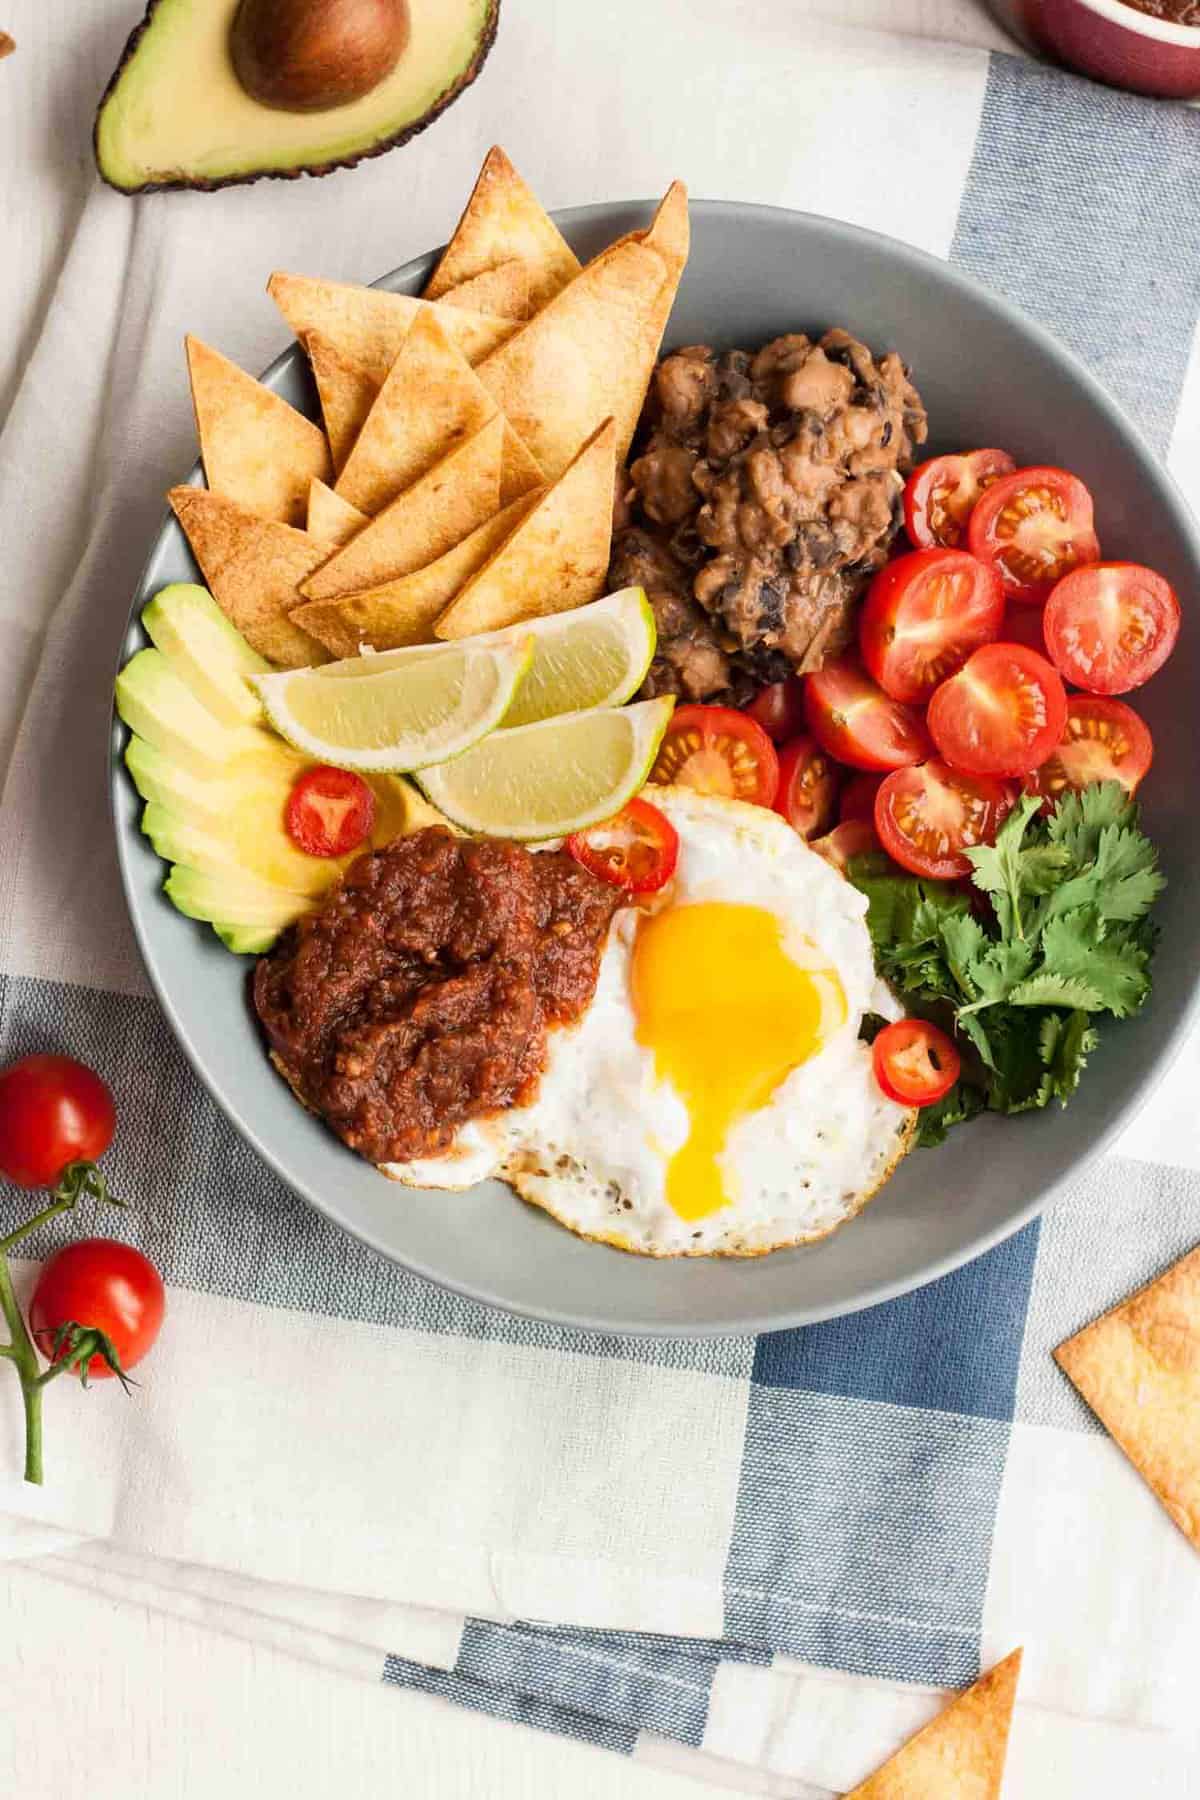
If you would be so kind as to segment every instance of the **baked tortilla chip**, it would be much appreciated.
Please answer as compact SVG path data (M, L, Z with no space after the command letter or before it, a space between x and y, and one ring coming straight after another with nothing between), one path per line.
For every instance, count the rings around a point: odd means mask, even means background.
M504 423L497 414L483 429L449 454L401 494L301 586L305 599L331 599L393 581L434 561L498 511Z
M680 275L680 208L686 221L686 192L676 183L651 228L608 247L533 318L477 366L480 377L550 480L560 475L584 443L610 415L615 421L617 462L623 463L635 430Z
M458 445L474 435L497 414L496 404L458 349L451 343L433 309L428 309L414 322L378 394L336 483L337 493L364 512L374 514Z
M545 485L545 477L539 465L518 435L506 421L503 444L500 503L503 507Z
M208 488L262 518L303 525L310 479L329 479L332 469L329 446L321 429L214 349L189 334L185 341L194 411Z
M526 264L529 273L531 305L535 310L545 304L579 272L579 262L528 186L523 181L502 149L497 146L489 151L462 216L426 288L427 299L444 298L447 290L515 258Z
M1146 1287L1057 1347L1054 1358L1195 1548L1200 1549L1200 1245Z
M302 340L311 332L319 331L347 358L382 385L407 333L422 311L431 309L429 301L384 290L279 272L272 275L267 288L296 336ZM489 316L458 307L434 308L448 335L473 365L520 328L511 320Z
M872 1776L851 1791L844 1800L999 1800L1022 1653L1019 1648L957 1697Z
M307 602L294 610L291 617L337 658L356 656L364 646L381 651L434 640L434 623L460 589L512 531L535 502L535 496L527 495L491 518L431 564L397 580L338 599Z
M336 548L345 544L369 521L368 516L352 505L322 481L315 480L310 484L306 528L309 536L322 543Z
M351 451L379 390L379 384L371 374L342 355L322 333L312 330L304 339L318 393L335 472L340 473Z
M437 621L438 638L455 638L495 629L542 615L570 610L597 597L603 590L608 569L612 521L615 427L609 419L585 446L564 474L544 494L507 540L502 543Z
M524 262L515 259L502 263L448 289L439 296L439 305L466 307L478 312L523 322L532 314L530 271Z
M213 598L254 649L282 668L307 667L329 660L320 645L287 617L299 599L299 584L329 556L329 548L290 526L263 519L211 491L184 485L170 489L167 498L184 531Z

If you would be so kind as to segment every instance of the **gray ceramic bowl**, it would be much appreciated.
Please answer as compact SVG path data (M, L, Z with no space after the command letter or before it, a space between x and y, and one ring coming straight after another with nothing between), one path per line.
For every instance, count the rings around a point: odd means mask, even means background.
M211 933L180 916L161 895L163 867L138 829L139 803L119 761L125 732L113 728L113 799L119 854L129 908L151 981L186 1054L232 1122L290 1186L347 1229L415 1271L479 1299L550 1320L604 1329L670 1334L754 1331L810 1322L867 1306L922 1284L980 1253L1034 1217L1111 1140L1160 1076L1189 1022L1200 968L1200 836L1194 819L1195 697L1200 690L1200 633L1186 630L1174 658L1139 700L1153 728L1158 758L1145 790L1145 813L1171 882L1161 908L1162 939L1154 994L1142 1017L1107 1029L1079 1094L1066 1111L978 1122L935 1151L915 1152L865 1213L820 1245L749 1261L650 1261L578 1240L494 1182L461 1196L406 1191L378 1175L299 1108L267 1063L247 1002L248 961L227 955ZM931 416L934 449L997 442L1026 462L1067 464L1091 486L1106 554L1147 561L1173 581L1190 610L1200 581L1200 540L1180 495L1114 403L1067 351L1013 309L939 261L890 240L817 217L734 204L693 204L693 252L667 333L667 345L755 346L784 331L845 325L876 347L897 346L911 363ZM138 611L164 582L197 578L183 535L172 519L162 526L134 600L125 654L141 646ZM583 257L649 218L648 204L612 204L568 211L559 223ZM266 371L266 382L307 411L314 405L301 355L292 348ZM382 286L417 293L432 266L427 256L384 278Z

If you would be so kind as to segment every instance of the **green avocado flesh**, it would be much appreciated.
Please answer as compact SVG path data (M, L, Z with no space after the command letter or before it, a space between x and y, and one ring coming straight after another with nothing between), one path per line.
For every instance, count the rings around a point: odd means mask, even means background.
M430 122L474 80L490 48L496 27L498 0L410 0L410 40L392 71L361 98L320 112L290 112L263 105L240 87L229 52L229 33L239 0L151 0L141 26L134 32L101 102L94 131L97 166L106 182L126 192L163 187L211 187L270 175L319 174L398 145Z
M285 926L315 905L353 859L310 856L296 847L285 828L285 808L295 780L312 763L266 728L247 721L261 710L245 678L267 666L224 619L205 589L179 583L156 594L141 616L155 647L137 652L117 678L117 711L133 733L125 753L126 766L145 805L141 826L157 853L173 866L164 891L183 914L209 923L230 949L243 954L262 953ZM371 778L378 808L371 843L383 844L411 827L415 797L407 783L395 777Z

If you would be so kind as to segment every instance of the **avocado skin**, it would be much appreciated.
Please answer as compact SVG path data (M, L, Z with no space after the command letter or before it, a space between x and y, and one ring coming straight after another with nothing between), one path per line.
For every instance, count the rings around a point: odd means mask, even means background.
M99 155L99 123L105 106L160 6L160 0L149 0L144 16L132 31L100 99L92 131L94 161L102 180L116 191L131 196L173 190L213 191L237 185L247 185L262 179L296 180L305 175L320 177L340 169L355 167L361 162L400 147L431 125L477 78L494 43L499 22L500 0L490 0L488 13L475 55L468 67L424 115L378 143L352 155L313 165L302 164L290 169L263 170L213 179L184 178L126 186L108 177Z

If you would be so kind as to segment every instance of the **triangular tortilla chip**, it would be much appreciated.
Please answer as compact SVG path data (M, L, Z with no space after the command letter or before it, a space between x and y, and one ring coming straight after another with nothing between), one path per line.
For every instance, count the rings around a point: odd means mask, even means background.
M1055 1349L1054 1357L1184 1534L1200 1551L1200 1250L1198 1246L1154 1281Z
M194 411L208 488L262 518L299 525L304 521L310 479L332 476L329 446L321 429L210 346L189 335L185 339Z
M358 509L321 481L315 480L310 484L306 528L309 536L322 543L335 547L342 546L369 522L368 515Z
M267 289L298 338L303 339L309 332L320 331L342 354L382 384L413 322L430 304L425 300L383 290L279 272L271 276ZM447 333L473 365L518 329L514 321L480 314L465 308L435 308Z
M535 309L544 305L580 271L578 260L501 148L493 147L488 153L461 219L426 288L428 299L442 298L447 290L506 261L518 259L528 265L532 304Z
M504 424L498 414L479 432L444 458L394 501L301 587L306 599L328 599L374 587L427 566L498 511Z
M283 668L311 666L329 660L319 644L291 622L287 613L299 602L298 585L329 556L328 546L314 541L308 534L275 521L263 520L230 501L207 490L184 485L170 489L167 498L187 536L206 583L218 605L256 651Z
M1000 1800L1008 1738L1022 1655L1019 1648L957 1697L874 1774L847 1795L844 1800Z
M615 420L617 462L623 462L636 427L680 274L678 217L681 205L686 215L686 193L676 184L648 233L632 235L605 250L515 335L478 365L477 373L549 478L556 478L607 416Z
M363 511L373 515L459 444L476 434L497 412L496 404L457 348L449 340L436 314L429 308L414 322L380 390L336 483L337 493Z
M311 331L304 339L318 393L335 472L340 473L350 453L381 385L370 373L348 359L319 331Z
M503 444L500 502L503 507L545 485L545 477L540 467L521 439L506 421Z
M609 560L612 519L615 428L609 419L581 451L577 458L464 588L435 625L438 638L455 638L495 629L538 616L569 610L597 597L603 591Z
M439 305L466 307L482 313L520 321L526 320L532 314L530 271L524 262L514 259L481 273L443 292L439 297Z
M397 580L335 600L307 602L294 610L291 617L338 658L357 655L364 645L379 651L432 641L435 621L466 582L505 539L535 503L536 495L526 495L488 520L433 563Z

